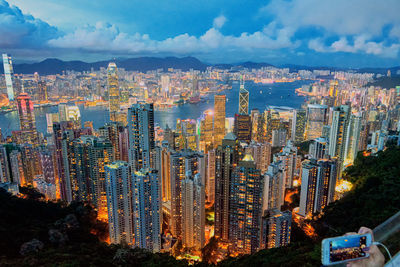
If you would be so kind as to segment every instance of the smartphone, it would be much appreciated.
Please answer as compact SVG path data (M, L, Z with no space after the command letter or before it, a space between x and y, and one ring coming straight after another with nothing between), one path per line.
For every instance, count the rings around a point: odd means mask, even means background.
M341 236L337 237L324 239L322 242L322 265L333 265L342 263L361 259L369 257L368 253L364 251L364 249L370 247L372 242L372 238L371 234L364 234L360 235L355 235Z

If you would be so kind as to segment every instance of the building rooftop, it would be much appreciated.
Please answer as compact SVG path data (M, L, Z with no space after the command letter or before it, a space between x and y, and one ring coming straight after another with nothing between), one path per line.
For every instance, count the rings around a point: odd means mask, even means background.
M230 132L226 134L224 138L224 139L229 140L235 140L238 138L231 132Z
M254 161L254 159L252 155L250 154L246 154L242 160L243 161Z

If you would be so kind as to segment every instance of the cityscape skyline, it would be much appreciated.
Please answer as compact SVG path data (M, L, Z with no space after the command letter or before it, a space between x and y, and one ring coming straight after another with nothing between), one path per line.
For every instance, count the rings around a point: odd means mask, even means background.
M275 0L265 3L254 1L247 4L218 2L208 4L202 7L192 1L187 3L165 3L160 7L154 2L109 5L106 1L90 5L92 9L70 3L52 3L47 0L41 0L40 4L17 0L2 1L0 5L3 16L0 22L0 27L8 38L0 43L0 47L19 61L23 60L32 61L59 56L63 59L93 61L115 57L150 56L195 56L207 63L234 63L247 61L264 62L278 65L289 64L320 66L353 67L389 67L398 65L399 57L399 33L400 22L395 12L399 7L398 1L387 1L371 9L375 1L339 1L334 4L308 0L299 0L287 1ZM147 10L155 11L156 16L146 17ZM126 15L130 9L135 15L135 20ZM203 23L184 23L196 18ZM54 11L63 15L53 18ZM74 15L64 15L74 9ZM165 27L156 27L161 22ZM170 14L180 14L171 18ZM18 22L10 25L10 20ZM199 8L192 10L191 5ZM369 18L374 17L374 24Z
M313 266L325 261L326 238L359 229L360 234L373 233L369 261L386 261L374 244L383 245L392 259L384 241L392 251L400 248L399 229L389 229L400 220L399 190L400 126L400 67L378 69L377 66L400 63L400 2L376 3L372 0L338 0L334 2L311 0L271 0L264 2L232 3L222 0L201 4L192 0L183 3L173 0L160 3L137 1L59 2L40 0L33 4L22 0L0 0L0 37L0 48L4 72L0 74L0 199L0 213L7 214L0 222L0 232L8 241L0 246L7 254L0 259L12 267L21 261L34 265L57 257L51 264L70 265L150 265L239 266L243 265ZM92 64L79 61L46 60L37 64L14 64L26 60L32 61L54 55L64 58L106 59ZM340 68L313 67L286 65L287 60L299 64L340 64ZM243 60L267 61L275 64L259 64L248 61L241 64L204 64L204 62L239 62ZM359 66L367 62L372 68L349 69L345 66ZM333 258L344 259L344 251L338 249ZM111 59L148 55L153 58Z
M211 257L207 258L208 263L217 263L225 258L257 253L259 250L287 246L291 243L292 223L311 238L314 230L309 221L315 222L329 204L342 198L353 186L345 177L345 169L352 165L360 151L375 154L385 150L389 142L399 142L400 125L398 103L400 96L400 85L389 90L367 85L374 80L374 74L324 70L300 70L296 72L271 66L259 69L221 69L209 67L206 71L173 69L152 71L145 73L127 71L111 61L106 68L84 72L68 71L60 75L13 74L12 58L4 53L4 68L8 69L0 83L5 101L0 115L17 112L20 129L0 138L0 184L15 193L15 185L22 187L32 186L49 201L87 202L97 211L97 220L107 223L109 232L107 242L141 248L156 252L167 252L176 258L197 262L205 258L203 249L213 244ZM246 89L246 80L263 84L304 82L302 86L292 90L292 94L306 96L300 108L280 107L253 108L249 97L256 92ZM176 125L162 127L155 124L155 110L167 112L173 107L197 105L211 96L213 108L205 110L199 118L176 118ZM109 114L105 124L96 129L91 121L82 120L78 102L86 106L104 106ZM57 112L46 113L46 132L37 132L35 109L53 107L57 107ZM238 83L234 116L228 118L225 107L230 104L226 96L234 82ZM268 98L271 88L265 87L264 93ZM298 199L293 207L294 200L291 195L296 195ZM391 79L389 70L385 77Z

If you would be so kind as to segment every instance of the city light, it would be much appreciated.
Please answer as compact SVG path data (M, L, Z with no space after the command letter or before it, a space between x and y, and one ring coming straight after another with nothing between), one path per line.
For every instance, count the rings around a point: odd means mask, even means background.
M274 262L276 256L304 253L300 259L313 260L318 253L307 251L312 245L315 249L331 230L341 234L347 227L332 226L328 221L336 216L328 216L335 208L368 185L380 190L380 183L364 182L367 173L360 166L372 165L400 144L400 67L394 67L399 61L400 26L395 10L400 10L400 4L379 4L378 11L386 10L387 17L363 9L372 5L355 5L360 11L356 18L348 18L349 12L338 12L335 5L347 10L343 3L328 4L323 1L306 6L302 0L239 5L234 2L190 5L157 3L153 1L120 4L99 0L94 4L49 4L39 0L36 5L4 0L0 2L0 46L3 70L0 75L0 186L15 207L27 203L40 206L45 215L48 206L56 211L43 224L48 228L17 230L26 237L11 235L14 241L4 247L10 255L18 255L25 264L48 265L41 257L65 261L50 263L64 266L79 245L83 259L71 259L78 265L114 264L119 265L148 263L173 265L175 260L191 265L227 263L241 265L259 251L271 249L259 263L284 266L286 261ZM378 223L370 219L347 224L352 227ZM110 257L108 261L89 262L92 255ZM36 222L33 215L28 213L26 225ZM4 257L6 264L19 266L16 262ZM351 205L339 210L343 215ZM74 240L77 236L84 239L81 243Z

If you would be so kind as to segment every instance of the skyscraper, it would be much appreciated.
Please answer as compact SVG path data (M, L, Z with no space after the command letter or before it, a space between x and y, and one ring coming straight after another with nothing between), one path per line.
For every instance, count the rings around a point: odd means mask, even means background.
M189 150L183 150L179 152L171 154L170 162L171 166L170 169L171 173L170 177L171 191L171 222L170 229L173 236L180 238L182 237L182 199L182 185L181 181L185 179L187 172L191 172L193 175L200 174L202 184L206 183L205 182L205 162L203 154Z
M216 151L214 150L209 150L207 156L207 174L206 187L207 197L207 201L211 203L214 203L215 199L215 169Z
M123 132L125 127L119 122L111 122L107 123L102 127L98 130L101 137L110 141L113 147L113 154L116 161L121 160L122 160L121 155L122 157L121 148L122 148L120 144L120 133Z
M205 238L204 234L205 224L205 188L201 177L199 173L194 176L189 172L187 171L185 179L181 181L182 185L182 242L185 247L189 248L193 248L199 251L205 244Z
M326 157L327 154L328 156L328 145L329 145L328 141L324 138L319 138L312 140L309 147L309 154L311 158L317 159L321 159Z
M13 78L14 72L13 74L13 69L11 56L7 55L8 54L4 54L2 55L3 59L3 63L5 78L7 90L8 99L11 101L15 100L14 99L14 95Z
M237 252L241 254L248 254L256 252L260 246L260 235L262 208L263 177L261 174L260 170L256 169L256 166L251 155L247 154L234 170L231 177L229 205L229 239L234 246Z
M228 133L222 141L222 145L218 147L216 151L215 168L215 234L216 238L226 241L229 240L229 209L230 183L233 170L238 164L241 154L239 142L233 133Z
M214 120L214 146L222 145L221 144L223 137L224 139L225 133L225 116L226 116L225 112L226 96L224 95L215 95L214 98L214 115L215 113Z
M167 75L162 75L161 78L161 87L163 95L168 96L172 95L171 94L170 79L171 78Z
M70 195L68 190L69 176L67 180L66 168L64 165L68 163L64 157L68 155L66 151L67 147L65 143L64 138L65 137L64 133L68 128L69 130L73 129L73 122L53 122L53 138L54 138L53 142L55 146L56 164L57 170L55 178L56 180L56 186L58 194L61 200L68 201L72 201L72 195Z
M295 143L299 143L303 141L306 128L306 111L302 109L298 110L294 110L293 114L292 127L292 134L291 138Z
M37 134L36 128L34 108L33 103L30 97L27 93L21 93L17 98L17 108L19 117L20 127L21 131L23 132L23 136L24 142L29 143L36 146L39 145L38 132Z
M251 118L249 115L241 114L235 114L234 127L234 133L236 136L238 140L245 142L250 143L251 139L251 134L252 127L251 122Z
M177 135L175 150L190 149L196 151L198 150L198 135L196 129L196 122L197 121L188 119L186 120L182 120L178 119L176 125L176 130L175 134Z
M337 163L333 160L324 159L320 160L311 159L303 162L302 171L302 180L300 198L300 204L299 213L303 216L308 216L316 212L321 212L326 205L333 201L336 184L337 171L336 169Z
M321 212L328 204L334 200L335 189L336 185L337 177L337 162L334 160L323 159L318 161L318 176L316 192L316 198L314 208L314 212Z
M350 115L351 108L346 105L342 105L339 107L334 107L332 114L332 120L330 132L329 143L329 155L332 157L338 157L341 162L344 158L345 148L347 137L348 126Z
M149 169L143 169L132 174L133 192L134 231L135 235L135 246L136 246L150 250L154 252L159 252L161 248L161 189L159 176L157 170Z
M48 98L47 85L45 81L38 81L38 99L44 101L46 101Z
M128 118L129 140L129 162L131 167L133 171L138 171L143 168L152 168L154 160L155 137L154 128L154 110L152 102L149 104L139 103L131 106L128 110Z
M213 114L212 110L206 110L203 115L203 117L200 124L200 150L207 154L208 150L213 148L214 139L213 132Z
M256 164L257 169L260 169L261 172L264 173L267 171L268 167L271 162L271 151L272 147L271 144L266 142L262 143L257 143L251 142L249 146L245 149L247 153L252 155Z
M88 169L89 167L89 183L91 195L91 203L94 204L98 211L98 217L103 220L106 220L107 216L107 202L106 191L105 170L105 166L106 166L114 161L113 154L113 149L112 145L108 140L96 139L91 138L90 141L92 142L88 148L89 160Z
M105 166L106 188L109 234L111 243L119 244L124 243L131 245L133 244L134 234L133 228L132 193L131 178L129 175L129 168L127 163L122 161L117 161Z
M35 176L40 174L41 170L40 169L40 164L38 158L37 148L30 144L25 143L20 146L23 165L24 174L25 178L25 182L29 185L33 185L33 180Z
M272 209L267 211L265 216L263 217L262 224L263 222L262 229L262 248L275 248L285 246L290 243L291 227L292 214L290 211L286 211L282 212L277 209Z
M274 161L281 161L282 163L282 168L284 175L284 179L285 183L284 185L285 189L289 188L293 188L293 179L299 175L299 170L295 167L298 165L297 162L297 147L293 146L293 142L289 140L287 144L282 150L281 152L275 154L274 157Z
M49 183L55 185L56 183L55 177L56 169L56 164L54 156L54 153L52 148L44 148L39 151L39 158L42 172L43 178L46 183Z
M11 171L13 182L18 184L19 185L25 186L26 184L25 176L23 168L22 155L18 150L12 150L9 156L10 156L10 161Z
M347 137L345 149L345 156L344 160L350 163L353 162L357 155L357 154L360 150L359 146L360 146L361 133L362 125L362 118L360 114L353 114L350 116L350 120L347 132Z
M107 69L107 79L109 99L109 103L110 119L112 121L117 121L117 114L120 110L120 95L118 77L118 72L116 64L112 62L110 62Z
M11 182L11 173L10 173L8 161L6 149L7 148L2 145L0 145L0 182L3 183Z
M311 215L314 211L315 198L317 187L318 171L318 167L315 160L311 161L307 161L303 162L302 167L302 178L300 198L300 202L299 213L303 216Z
M162 199L164 202L172 200L171 199L171 169L170 171L171 165L171 155L174 151L167 147L163 147L162 151L161 152L161 170L160 174L161 178L161 185Z
M284 204L285 182L284 178L284 174L282 170L282 161L275 161L269 165L267 171L264 176L263 191L263 205L262 210L276 209L280 210L282 205Z
M321 105L309 104L307 108L307 121L306 132L305 134L306 140L317 139L315 138L321 137L324 124L326 124L327 118L327 106L323 105Z
M238 113L241 115L248 115L249 113L249 91L245 89L244 84L243 77L241 80L239 92L239 108Z

